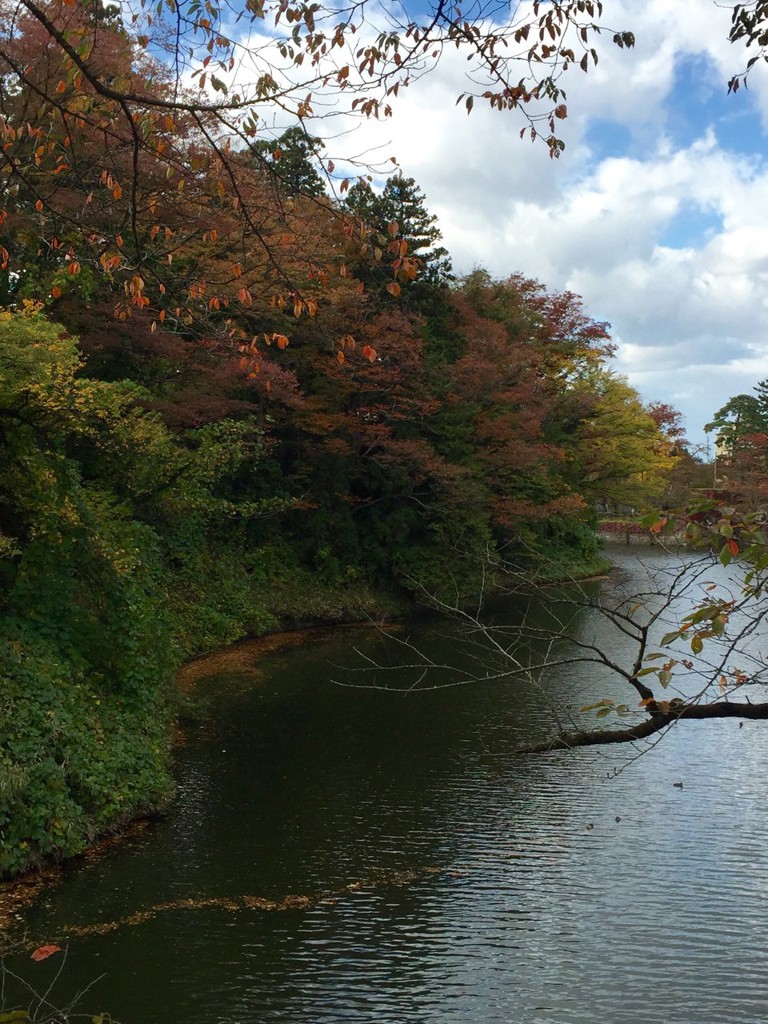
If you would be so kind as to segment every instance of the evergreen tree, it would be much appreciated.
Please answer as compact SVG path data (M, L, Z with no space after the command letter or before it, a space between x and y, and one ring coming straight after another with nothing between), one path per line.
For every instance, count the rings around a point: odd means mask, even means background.
M386 236L389 223L396 222L399 227L398 235L408 243L408 254L421 261L419 280L433 284L443 284L452 279L452 269L448 251L441 245L442 233L437 225L437 217L426 209L426 197L413 178L397 174L388 179L382 192L378 195L367 182L358 182L349 191L346 205L349 210L376 231Z
M730 399L722 408L717 411L712 421L705 425L705 432L716 432L718 441L725 444L732 445L742 437L768 432L768 380L759 383L755 389L758 393L758 397L746 394L737 395Z
M319 138L309 135L302 127L297 125L288 129L275 140L261 140L250 145L250 155L256 165L266 169L284 195L293 197L301 195L317 198L326 195L324 182L317 169L315 161L318 153L324 146Z

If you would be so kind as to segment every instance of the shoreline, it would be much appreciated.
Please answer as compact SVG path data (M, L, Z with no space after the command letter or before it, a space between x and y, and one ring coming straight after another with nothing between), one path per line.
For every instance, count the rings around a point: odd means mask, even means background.
M266 633L243 637L223 647L194 655L182 663L169 682L169 699L178 698L178 705L174 708L169 747L171 754L177 746L184 743L184 718L204 713L184 708L184 698L192 698L197 684L203 675L211 675L218 671L245 669L257 676L259 671L253 664L256 656L308 642L331 631L386 627L393 630L410 615L429 614L430 609L403 601L397 610L384 599L380 617L357 619L341 615L337 621L330 618L299 624L287 621ZM0 931L14 928L17 911L34 903L41 891L59 882L69 869L76 870L81 863L102 856L116 845L129 840L164 815L169 804L141 809L133 816L120 822L99 835L82 851L65 859L48 861L32 867L12 878L0 881ZM606 578L607 566L600 565L584 575L572 578L575 583ZM555 585L558 581L552 580L545 585ZM610 561L601 555L601 562Z

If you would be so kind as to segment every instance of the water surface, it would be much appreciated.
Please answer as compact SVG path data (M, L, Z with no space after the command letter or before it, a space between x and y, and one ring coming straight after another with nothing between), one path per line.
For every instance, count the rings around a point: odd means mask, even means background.
M582 1021L612 1024L755 1024L768 1016L766 897L768 822L765 788L768 729L759 723L709 722L676 727L640 758L633 747L590 749L528 757L515 752L551 729L551 700L573 706L622 693L588 666L549 673L542 688L524 680L405 693L343 687L334 683L355 660L353 647L379 652L375 630L343 630L258 658L258 678L244 669L211 676L200 684L216 694L215 715L191 728L178 754L179 799L168 817L102 857L74 868L25 918L32 940L68 943L68 961L55 993L62 1002L97 975L105 975L81 1001L89 1013L107 1009L124 1024L273 1022L277 1024L575 1024ZM406 634L441 660L452 657L452 626L434 634L422 623ZM618 647L599 619L582 614L572 628ZM633 555L621 556L621 580L638 571ZM33 968L46 978L54 969L53 958Z

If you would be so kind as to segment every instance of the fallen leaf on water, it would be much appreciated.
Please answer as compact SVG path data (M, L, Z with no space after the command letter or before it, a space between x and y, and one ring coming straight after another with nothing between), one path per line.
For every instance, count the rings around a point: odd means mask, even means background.
M56 945L50 944L38 947L31 955L31 959L35 961L42 961L55 953L61 951L62 947Z

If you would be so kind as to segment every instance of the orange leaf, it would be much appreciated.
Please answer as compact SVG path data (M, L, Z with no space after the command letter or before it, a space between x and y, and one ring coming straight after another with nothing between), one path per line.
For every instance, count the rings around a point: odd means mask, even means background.
M112 195L115 200L119 200L122 196L122 189L120 185L116 184L112 191Z
M41 213L42 213L43 209L43 204L42 200L38 199L35 205L36 210Z
M62 947L52 944L48 944L37 948L31 955L31 959L35 961L42 961L57 952L61 951Z
M54 286L51 290L51 294L52 298L56 299L60 298L62 293L60 288L58 286Z
M396 282L389 282L386 286L386 290L394 297L399 296L401 290L400 285Z
M339 365L343 365L345 361L345 356L343 351L338 350L336 356L337 361Z
M727 541L727 546L732 556L738 555L739 551L739 545L735 540L731 539Z
M377 356L377 352L373 347L369 345L365 345L362 350L362 355L368 360L372 363L376 361Z

